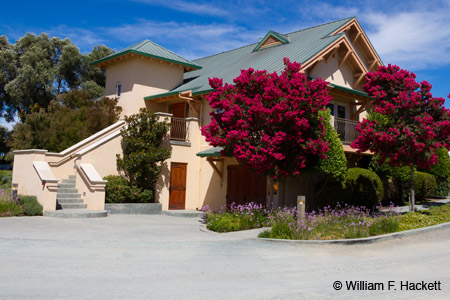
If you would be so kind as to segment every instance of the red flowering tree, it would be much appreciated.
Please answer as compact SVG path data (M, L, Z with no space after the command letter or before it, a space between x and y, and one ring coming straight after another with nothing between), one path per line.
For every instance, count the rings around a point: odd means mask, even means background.
M410 186L411 192L410 210L414 210L415 197L414 192L414 168L419 167L428 169L437 162L436 150L442 147L450 148L449 137L450 132L449 111L444 108L445 99L432 97L430 84L424 81L419 84L415 79L415 74L392 65L382 66L376 71L368 74L364 88L373 99L373 112L357 126L357 130L361 133L351 146L362 151L369 150L379 155L379 164L386 162L392 166L410 166L411 182Z
M308 165L315 163L320 159L326 158L326 154L329 148L328 143L324 141L325 129L324 124L319 112L324 110L330 99L326 88L327 83L321 79L308 81L305 75L300 72L300 64L284 59L285 68L280 75L252 69L241 70L241 75L234 79L234 85L223 84L221 79L215 78L208 80L214 91L207 96L210 106L214 109L211 113L212 121L202 128L202 133L212 146L220 146L224 148L222 155L233 156L243 165L261 174L276 178L295 175Z

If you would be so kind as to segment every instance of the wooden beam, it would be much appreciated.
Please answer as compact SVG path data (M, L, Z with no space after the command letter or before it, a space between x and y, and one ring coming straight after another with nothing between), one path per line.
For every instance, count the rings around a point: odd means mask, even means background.
M209 157L207 159L208 162L216 173L217 173L220 179L221 185L223 181L224 159L216 159ZM213 162L217 162L217 166L215 163Z
M356 88L364 77L365 77L365 74L364 73L354 82L353 87L354 88Z
M200 113L198 109L194 106L194 102L191 100L187 100L187 104L188 103L190 108L194 111L198 119L199 117L200 119Z
M350 56L353 51L354 50L349 50L345 55L343 59L341 61L338 66L340 68L347 60Z
M321 57L309 68L308 69L308 74L310 75L317 66L319 63L320 62L323 60L323 57Z
M340 45L336 45L338 46L335 46L333 50L330 53L325 60L325 63L329 63L328 62L331 58L336 52L339 49Z
M359 115L361 113L365 110L366 110L369 103L369 101L368 101L364 103L363 103L360 108L356 111L355 115Z
M374 60L370 65L368 68L370 71L374 66L375 68L376 63L377 65L378 60Z
M356 42L360 37L362 33L360 32L359 31L353 39L353 42L351 43L355 44Z
M365 73L359 72L357 73L353 73L353 77L355 78L359 78L360 76L364 74Z

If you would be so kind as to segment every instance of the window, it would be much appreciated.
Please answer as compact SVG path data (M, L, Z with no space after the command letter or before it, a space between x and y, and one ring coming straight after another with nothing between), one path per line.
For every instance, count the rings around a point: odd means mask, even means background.
M121 90L122 86L121 82L117 82L116 87L116 96L119 98L121 95Z

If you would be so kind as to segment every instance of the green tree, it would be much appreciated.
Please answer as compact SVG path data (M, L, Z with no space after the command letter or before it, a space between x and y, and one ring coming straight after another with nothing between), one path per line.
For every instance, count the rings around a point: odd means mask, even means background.
M46 149L53 152L59 152L112 124L118 120L122 109L117 106L117 99L110 99L105 97L99 100L92 100L89 93L85 91L74 90L60 96L58 101L54 100L51 102L47 109L41 108L28 114L24 123L19 123L15 125L10 143L13 149L27 149L31 148Z
M154 187L161 170L161 164L167 159L171 157L171 149L162 147L163 140L166 138L169 127L167 123L158 121L158 116L147 110L145 108L141 108L139 113L130 116L126 116L125 120L127 124L126 128L121 130L123 156L117 155L117 168L129 182L131 186L135 186L141 189L154 191Z
M59 95L75 89L86 89L94 97L100 97L103 93L103 89L105 82L105 74L100 68L92 66L91 62L112 53L112 50L104 46L97 46L88 54L80 54L79 50L69 39L51 38L48 34L34 35L29 33L17 40L15 44L11 44L5 36L0 36L0 107L1 113L8 121L12 121L17 112L22 121L26 120L27 115L37 108L47 108L54 99Z
M0 153L1 157L0 160L3 161L4 161L6 156L10 151L10 147L8 141L10 136L12 132L7 128L3 126L0 126Z

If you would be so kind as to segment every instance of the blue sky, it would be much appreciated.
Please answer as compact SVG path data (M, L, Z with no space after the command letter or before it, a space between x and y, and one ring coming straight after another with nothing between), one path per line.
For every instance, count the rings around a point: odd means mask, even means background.
M0 35L6 35L12 43L29 31L36 34L43 32L63 38L68 37L84 52L89 52L93 46L100 44L119 50L144 39L149 39L171 50L188 59L193 59L236 48L248 44L256 42L270 30L287 33L331 21L355 15L384 62L396 64L417 74L419 80L427 80L433 84L433 96L446 97L450 92L450 17L450 0L431 1L310 1L297 0L293 1L216 1L164 0L132 0L50 1L3 1L2 6L3 13L0 22ZM450 108L450 102L447 98L446 106Z

